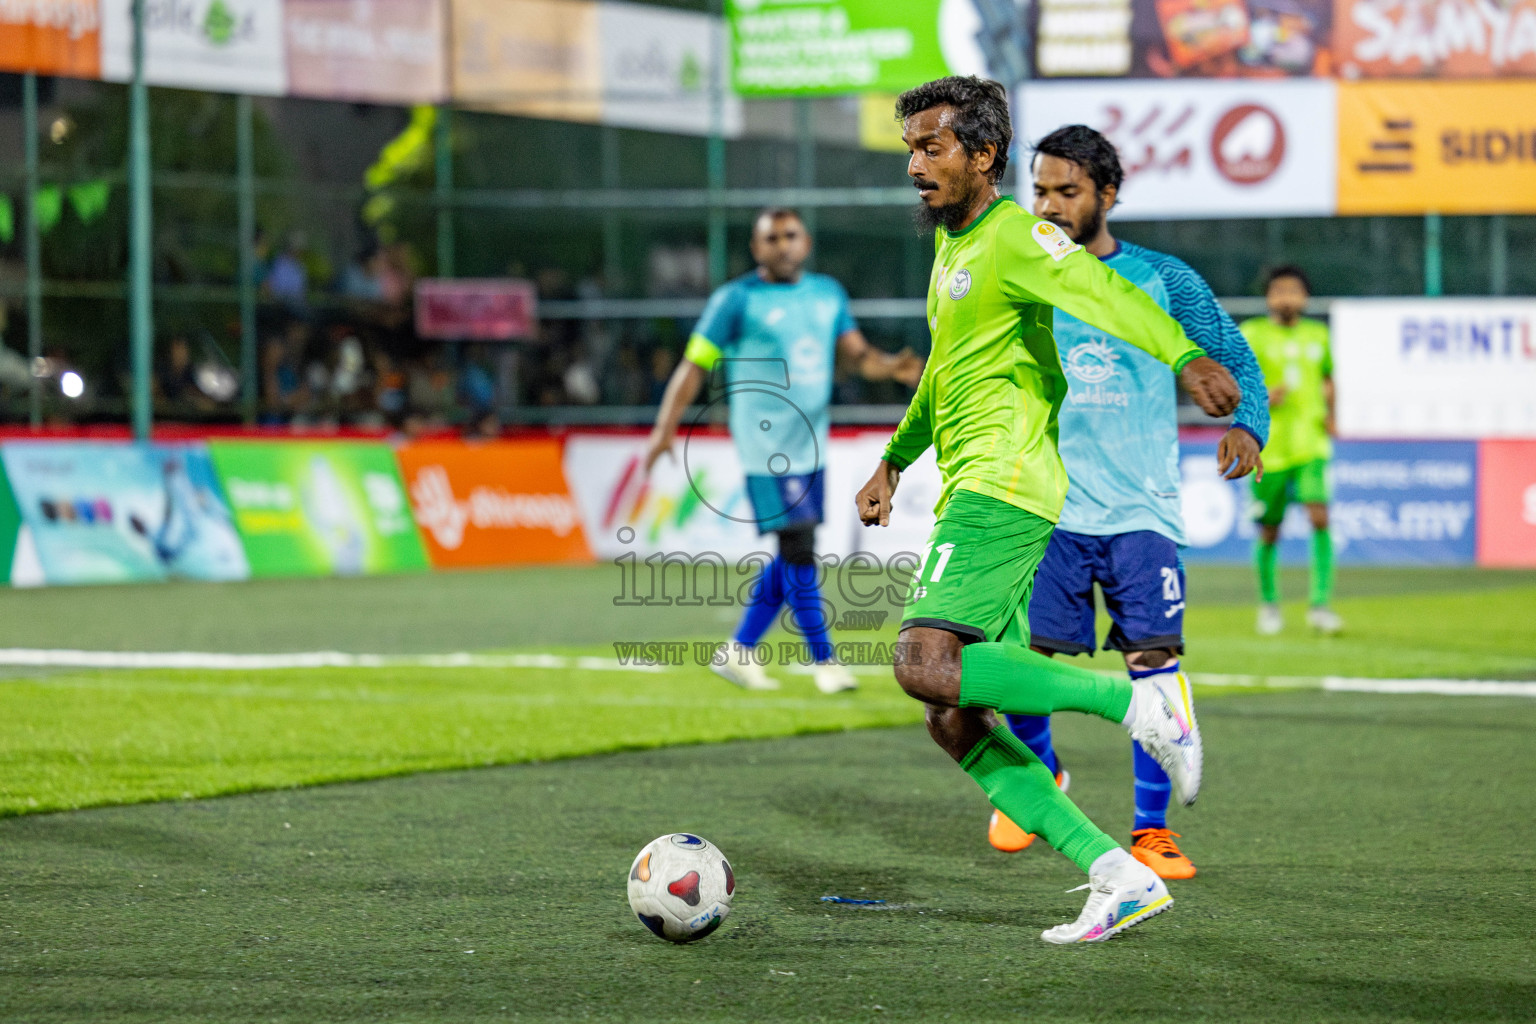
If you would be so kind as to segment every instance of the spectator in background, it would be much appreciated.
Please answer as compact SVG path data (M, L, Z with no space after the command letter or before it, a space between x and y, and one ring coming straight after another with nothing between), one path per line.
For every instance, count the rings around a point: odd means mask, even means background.
M203 412L213 408L213 404L202 392L198 386L189 343L185 335L178 333L171 337L165 349L165 358L155 373L153 383L157 398L172 406L191 406Z
M307 317L308 272L304 262L305 237L302 232L295 231L290 234L285 248L272 262L262 283L262 290L265 297L284 306L292 316Z
M497 404L497 390L495 377L489 365L489 354L485 345L476 345L467 353L458 377L457 389L460 403L466 409L469 423L475 423L489 415L494 415Z
M397 430L402 428L407 410L406 377L393 357L381 348L373 351L374 410L378 420Z
M650 396L649 381L641 365L639 353L633 345L623 344L615 352L611 366L604 379L605 386L604 401L608 404L622 406L637 406L646 404Z
M411 417L418 420L420 428L437 428L446 425L455 408L455 385L454 376L445 359L441 347L433 347L420 359L412 363L407 373L408 403Z
M601 396L596 371L587 352L586 344L578 341L572 348L571 354L562 376L562 383L567 399L571 404L592 405L599 403Z
M383 283L376 272L379 256L377 248L370 248L349 264L343 272L339 285L340 294L347 299L368 302L383 302Z
M648 404L660 405L676 362L676 357L670 349L658 347L651 352L651 377L649 383Z
M262 354L262 392L264 411L263 421L281 423L287 421L301 405L303 400L303 381L300 369L305 335L303 324L295 321L284 334L270 337Z

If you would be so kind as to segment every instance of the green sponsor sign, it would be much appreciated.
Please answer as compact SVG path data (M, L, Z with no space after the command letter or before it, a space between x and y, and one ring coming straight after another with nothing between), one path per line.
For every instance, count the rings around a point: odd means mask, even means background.
M965 39L966 22L977 19L967 0L829 0L727 0L733 50L733 80L736 91L744 95L839 94L876 91L896 94L923 82L952 73L971 73L976 67L954 68L955 64L970 64L968 51L975 49L974 40Z
M211 442L208 449L229 501L253 576L346 575L427 569L428 563L392 449L382 444L363 442Z

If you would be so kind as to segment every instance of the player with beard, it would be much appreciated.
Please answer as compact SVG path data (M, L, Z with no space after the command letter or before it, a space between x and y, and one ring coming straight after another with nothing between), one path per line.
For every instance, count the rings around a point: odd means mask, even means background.
M1180 547L1186 543L1181 508L1175 381L1168 367L1117 337L1062 311L1054 327L1069 389L1060 417L1060 454L1070 482L1060 520L1045 551L1029 610L1031 649L1048 657L1096 651L1094 585L1099 585L1112 625L1102 648L1120 651L1131 679L1180 672L1185 591ZM1132 282L1181 324L1189 337L1235 376L1244 395L1218 448L1218 464L1229 480L1261 469L1260 452L1270 429L1264 376L1246 340L1200 276L1177 258L1114 238L1106 221L1124 177L1115 147L1094 129L1073 124L1050 133L1034 147L1033 172L1034 214L1060 227L1073 241ZM1190 878L1197 870L1175 843L1166 821L1171 787L1167 772L1133 742L1135 812L1131 854L1165 879ZM1009 716L1008 724L1066 788L1069 778L1053 750L1049 716ZM991 844L1006 853L1025 849L1035 837L995 810L987 833Z
M928 731L1010 820L1042 836L1088 874L1090 894L1077 920L1042 933L1052 943L1102 942L1171 905L1165 882L1091 823L1057 786L1050 771L1009 729L998 724L995 712L1036 715L1071 709L1120 723L1171 776L1175 796L1190 804L1199 791L1203 755L1186 678L1174 671L1136 679L1114 678L1050 659L1030 650L1027 611L1035 573L1066 497L1067 477L1057 450L1059 413L1068 390L1052 328L1053 306L1091 323L1173 369L1193 398L1212 415L1230 414L1242 395L1230 373L1203 353L1148 295L1076 244L1057 226L1028 213L999 191L1012 134L1005 90L996 82L949 76L910 90L896 101L910 155L908 173L920 195L919 224L936 226L936 256L926 305L933 349L917 391L880 464L856 498L863 523L888 525L891 499L903 470L932 444L943 483L935 526L911 582L894 673L907 694L926 703Z

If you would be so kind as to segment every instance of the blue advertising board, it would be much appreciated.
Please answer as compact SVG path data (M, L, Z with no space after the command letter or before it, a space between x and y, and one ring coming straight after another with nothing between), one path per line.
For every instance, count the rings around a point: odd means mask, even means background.
M1330 468L1332 496L1330 529L1339 563L1361 565L1472 565L1476 554L1477 446L1475 442L1338 441ZM1182 498L1189 545L1184 554L1190 562L1248 562L1256 532L1250 509L1252 501L1248 481L1231 482L1220 480L1215 463L1216 442L1181 440ZM1306 565L1311 528L1304 507L1292 504L1282 525L1280 558L1284 564Z
M53 584L105 583L174 578L229 580L249 577L247 559L204 444L140 444L101 442L10 442L0 445L0 456L21 514L23 537L17 546L30 545L41 568L42 582Z

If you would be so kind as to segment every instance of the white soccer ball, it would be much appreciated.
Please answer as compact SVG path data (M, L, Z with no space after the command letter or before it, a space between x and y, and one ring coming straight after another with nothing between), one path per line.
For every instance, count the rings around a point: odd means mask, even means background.
M690 942L704 937L716 930L730 911L735 885L732 869L720 850L706 840L692 834L678 833L660 836L642 849L634 860L629 874L628 889L629 904L643 925L659 937L678 943Z

